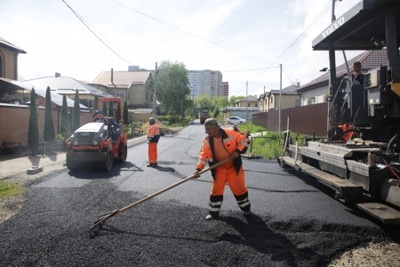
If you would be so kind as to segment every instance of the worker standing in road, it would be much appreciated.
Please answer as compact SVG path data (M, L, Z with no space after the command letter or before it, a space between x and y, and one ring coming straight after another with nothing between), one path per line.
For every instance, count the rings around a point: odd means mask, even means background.
M205 219L210 220L218 217L223 200L224 189L227 182L244 216L251 216L250 208L251 204L248 198L248 190L245 181L244 171L240 155L248 147L248 139L243 135L231 129L222 129L215 118L210 118L205 120L204 125L207 136L203 141L199 159L196 166L196 170L193 174L196 178L200 177L199 173L205 166L207 162L210 166L230 157L230 160L222 165L217 167L211 171L213 178L210 195L210 200L209 204L210 208L209 212Z
M158 155L157 150L157 146L160 136L160 131L158 126L156 123L155 118L151 117L149 119L150 128L149 126L148 131L147 137L148 143L148 159L149 163L146 167L157 167L157 159Z

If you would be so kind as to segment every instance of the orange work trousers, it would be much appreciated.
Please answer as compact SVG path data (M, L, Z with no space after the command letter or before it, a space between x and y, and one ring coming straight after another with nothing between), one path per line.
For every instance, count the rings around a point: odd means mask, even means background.
M155 142L150 142L148 145L148 159L150 164L153 164L157 163L157 143Z
M228 183L230 189L235 196L240 196L246 194L248 191L247 187L245 183L244 171L243 166L239 169L239 173L237 173L234 167L229 168L225 168L217 167L215 173L211 188L211 193L210 191L211 196L219 196L224 194L225 185Z

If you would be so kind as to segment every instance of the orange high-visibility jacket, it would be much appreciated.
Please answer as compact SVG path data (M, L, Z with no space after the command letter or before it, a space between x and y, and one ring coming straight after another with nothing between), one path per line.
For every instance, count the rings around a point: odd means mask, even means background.
M237 174L242 166L242 161L240 155L245 152L249 144L249 140L246 136L241 134L237 132L232 129L220 129L221 135L223 142L224 148L232 155L235 151L239 153L239 157L235 159L234 164ZM211 166L217 163L214 157L214 152L213 154L214 149L213 138L208 136L204 138L199 158L196 167L197 170L202 170L205 166L208 160L209 166ZM211 171L214 176L215 169Z
M156 143L159 141L160 136L160 132L159 128L157 124L152 124L148 130L148 133L147 137L149 142Z

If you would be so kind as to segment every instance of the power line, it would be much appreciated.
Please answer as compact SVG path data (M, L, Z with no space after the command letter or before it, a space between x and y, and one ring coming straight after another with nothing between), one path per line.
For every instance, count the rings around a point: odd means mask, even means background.
M294 44L298 41L317 20L326 12L330 5L331 1L331 0L327 1L329 2L321 11L315 18L305 29L287 48L284 51L275 61L273 61L269 67L270 67L278 62L277 61L287 53ZM293 85L295 85L289 77L288 74L285 73L288 78L292 84ZM263 74L265 71L265 70L259 74L254 78L256 78ZM268 69L267 67L266 69Z
M130 65L132 65L131 63L121 56L106 43L95 33L84 19L70 6L64 1L66 0L62 0L64 3L72 12L86 27L96 38L100 41L113 53L121 59Z
M213 41L212 41L200 36L184 30L168 23L166 22L151 16L140 11L125 5L119 2L114 0L110 0L110 1L134 12L141 15L156 21L169 27L182 32L186 34L191 36L209 43L222 48L250 57L259 60L263 62L272 62L261 58L245 53L241 51L230 48Z

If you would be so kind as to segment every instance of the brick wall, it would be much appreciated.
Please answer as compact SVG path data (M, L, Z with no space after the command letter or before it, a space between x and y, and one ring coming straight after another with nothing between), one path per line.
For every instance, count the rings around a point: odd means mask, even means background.
M25 105L18 105L0 104L0 145L4 142L15 142L26 143L28 140L29 118L30 110L29 106ZM43 139L44 123L44 119L45 109L40 107L38 109L38 117L39 137L41 141ZM56 134L58 135L61 124L61 111L53 110L53 121L55 129ZM85 124L91 121L91 113L82 110L81 115L81 120L80 118L81 125Z

